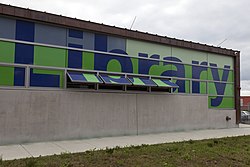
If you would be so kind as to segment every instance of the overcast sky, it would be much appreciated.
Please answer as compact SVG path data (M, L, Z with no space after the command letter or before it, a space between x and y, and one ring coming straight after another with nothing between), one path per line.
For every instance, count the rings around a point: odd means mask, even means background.
M132 29L170 37L208 44L216 46L222 42L221 47L224 47L241 51L241 79L242 95L250 95L250 25L250 11L249 13L250 0L166 0L91 0L0 0L1 3L28 8L71 17L111 25L113 25L124 28L130 28L135 16L137 17Z

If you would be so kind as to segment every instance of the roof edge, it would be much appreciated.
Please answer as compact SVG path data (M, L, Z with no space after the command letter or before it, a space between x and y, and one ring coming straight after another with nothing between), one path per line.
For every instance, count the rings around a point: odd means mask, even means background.
M156 43L168 45L176 47L202 51L230 56L239 56L241 51L217 47L213 46L199 43L172 38L165 36L161 36L144 32L133 30L129 30L125 28L121 28L113 26L101 24L69 17L43 12L35 10L27 9L20 7L2 4L0 2L0 14L8 16L20 18L25 19L29 19L34 21L43 22L54 24L62 26L91 31L103 33L111 35L120 36L127 38L146 41Z

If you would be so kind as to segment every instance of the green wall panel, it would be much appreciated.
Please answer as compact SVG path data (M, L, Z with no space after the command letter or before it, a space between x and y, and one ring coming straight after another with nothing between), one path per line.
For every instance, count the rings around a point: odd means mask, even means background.
M126 48L126 53L129 53L127 54L135 57L139 57L138 56L139 53L143 53L148 54L149 57L154 54L156 54L160 55L160 59L163 60L162 58L167 56L171 56L171 47L163 45L157 44L146 42L134 40L127 39Z
M139 53L148 54L148 57L153 56L151 55L156 54L160 56L160 60L163 60L163 57L167 57L166 56L170 57L171 55L171 47L157 44L140 41L132 40L127 39L126 46L126 53L131 56L135 57L139 57L138 56ZM169 67L163 67L163 62L160 62L160 65L158 66L151 67L150 72L148 72L153 74L151 75L158 74L160 75L162 73L161 71L166 68L169 69ZM133 67L133 73L138 74L138 58L131 58L132 63ZM158 68L160 69L157 69Z
M234 72L233 71L229 71L229 74L227 82L234 82Z
M184 66L185 68L185 78L192 78L192 66L190 65L186 65Z
M132 63L133 68L133 72L134 74L138 74L138 58L130 58Z
M234 63L233 57L226 56L217 54L208 53L208 62L211 63L217 64L217 67L222 68L224 68L224 65L229 65L230 67L230 69L234 69L234 68L233 64L234 65L233 61Z
M152 75L161 76L162 73L168 70L174 69L172 70L177 70L176 67L177 66L167 65L163 65L163 62L160 62L159 65L155 65L151 66L151 68L149 70L149 75Z
M66 67L67 63L66 61L67 59L67 51L64 49L53 48L40 46L35 46L34 53L34 65L46 66L59 67ZM60 87L63 88L64 84L64 71L56 70L37 69L34 69L33 72L39 74L47 74L60 75Z
M216 107L211 106L211 100L216 98L216 96L209 96L208 100L209 106L209 108L225 109L234 109L235 107L234 98L232 97L223 97L223 99L220 105Z
M7 42L0 41L0 62L10 63L14 63L15 51L15 43Z
M210 68L208 68L207 72L207 76L208 80L213 80L212 72Z
M200 82L200 94L206 94L207 92L207 86L206 82Z
M198 61L199 63L203 62L207 62L208 58L208 54L205 52L196 51L188 49L184 49L175 47L172 47L172 55L173 57L177 57L179 59L184 63L192 64L192 61Z
M35 46L34 53L34 65L48 66L59 67L66 67L67 53L68 52L64 49L53 48L40 46Z
M208 82L208 94L211 95L217 95L216 86L215 88L215 83L213 82Z
M226 84L225 91L224 95L229 96L234 96L234 84Z
M186 93L190 93L190 81L187 81L186 79L185 83L185 87Z
M208 78L208 71L202 71L200 74L200 80L207 80Z
M7 63L14 63L15 51L15 43L10 42L6 42L0 41L0 62ZM13 86L14 84L14 68L12 67L0 66L0 85L3 86Z
M112 59L114 60L110 60L107 65L107 71L114 72L121 72L122 70L120 62L118 60Z
M6 67L0 66L0 86L14 86L14 67Z
M90 52L83 52L82 55L83 56L82 61L82 69L93 70L94 70L94 53Z

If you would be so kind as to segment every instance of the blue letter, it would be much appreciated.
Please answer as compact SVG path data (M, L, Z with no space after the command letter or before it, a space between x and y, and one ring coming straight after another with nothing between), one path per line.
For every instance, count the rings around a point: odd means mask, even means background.
M94 69L96 70L107 71L107 66L109 61L113 59L117 60L120 62L122 70L122 72L131 73L133 72L133 68L131 60L129 57L125 57L110 55L109 54L95 53L94 62ZM95 37L95 50L105 52L107 52L107 36L105 35L96 34ZM119 49L115 49L109 52L116 53L127 55L128 54L124 51Z
M192 78L195 79L200 79L200 75L202 71L207 71L207 67L196 66L192 66ZM198 81L192 81L192 93L200 93L200 82ZM197 64L198 66L199 62L197 61L192 61L192 64ZM201 65L203 65L207 66L208 63L206 62L202 62Z
M230 69L230 66L224 65L223 73L222 78L222 80L220 80L219 73L218 74L218 69L216 68L211 68L213 79L215 81L221 81L226 82L228 80L229 70L226 69ZM226 84L227 83L220 83L216 82L213 84L215 84L217 95L224 95ZM223 97L221 96L217 96L216 98L211 100L211 106L214 106L215 107L220 105L223 99ZM213 67L217 67L217 64L210 63L210 66Z
M150 71L151 66L155 65L159 65L159 58L160 56L156 54L153 55L149 57L157 60L153 61L155 60L151 60L143 59L139 58L138 68L139 74L144 74L148 75L149 73L149 69ZM139 53L138 57L139 55L139 57L148 58L148 54L143 53Z
M185 78L185 69L183 64L168 62L164 62L164 65L173 65L177 68L176 72L175 70L169 70L162 73L163 76L171 76L176 77ZM177 80L176 84L180 87L179 88L178 91L183 93L187 92L185 90L185 80ZM175 57L164 57L163 60L169 60L177 62L182 62L181 60Z

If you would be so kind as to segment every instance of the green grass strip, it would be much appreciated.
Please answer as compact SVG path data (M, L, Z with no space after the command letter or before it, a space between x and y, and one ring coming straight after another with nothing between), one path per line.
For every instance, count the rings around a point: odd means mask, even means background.
M161 144L151 145L134 146L122 148L117 147L115 148L108 148L104 150L94 150L81 153L63 153L60 155L55 155L43 157L22 159L7 161L0 161L0 167L15 167L38 166L36 167L45 166L65 166L76 167L80 166L97 167L124 166L147 166L166 167L183 166L187 167L200 166L204 167L219 166L250 166L250 136L242 136L240 137L234 137L217 139L213 139L197 141L189 140L190 141Z

